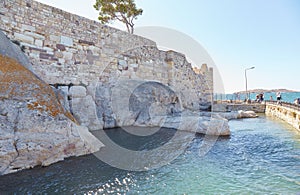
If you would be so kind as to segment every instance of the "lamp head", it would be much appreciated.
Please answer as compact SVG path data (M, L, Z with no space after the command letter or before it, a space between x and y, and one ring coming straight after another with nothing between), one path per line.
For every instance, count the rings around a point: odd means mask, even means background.
M256 68L254 66L246 69L244 70L250 70Z

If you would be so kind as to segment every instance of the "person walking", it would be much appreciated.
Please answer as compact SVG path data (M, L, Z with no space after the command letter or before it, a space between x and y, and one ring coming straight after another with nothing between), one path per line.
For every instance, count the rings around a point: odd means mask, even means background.
M277 104L281 104L281 99L282 99L280 91L279 93L278 91L276 95L277 99Z
M277 97L277 101L280 101L281 99L281 93L279 92L278 91L276 95Z

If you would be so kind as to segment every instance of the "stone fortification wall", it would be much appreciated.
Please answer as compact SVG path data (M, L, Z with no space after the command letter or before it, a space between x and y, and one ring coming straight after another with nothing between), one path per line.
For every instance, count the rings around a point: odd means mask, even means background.
M18 42L30 59L33 72L47 83L57 87L65 97L64 106L72 112L78 121L91 129L98 129L104 127L113 127L129 119L120 119L121 115L116 114L116 104L124 104L118 93L127 93L128 97L142 82L157 82L169 87L176 95L179 100L175 102L171 100L156 100L164 103L169 109L177 103L176 108L182 107L184 109L199 110L208 108L212 97L213 84L212 79L213 71L204 64L200 72L195 73L183 54L171 51L162 51L158 50L155 43L148 39L105 26L99 23L32 0L1 0L0 5L0 29L12 40ZM155 91L162 96L161 90ZM123 90L122 82L127 90ZM160 112L155 108L152 112ZM129 81L134 81L130 85ZM116 86L120 88L114 90Z
M271 116L273 116L283 120L291 125L299 131L300 131L300 112L299 108L297 109L291 107L283 106L279 105L275 103L267 103L266 108L266 115Z
M21 45L25 47L25 52L29 57L34 66L34 72L50 84L60 83L65 84L73 83L75 85L83 84L87 85L98 78L103 69L114 59L120 54L131 49L146 45L155 46L154 42L138 36L131 35L125 32L99 24L98 22L87 19L35 1L29 0L2 0L0 3L0 29L5 32L10 39L19 41Z
M197 91L211 93L212 86L210 82L205 82L203 78L205 73L200 73L196 75L183 55L173 52L173 58L166 58L167 54L156 49L156 45L153 41L102 25L98 22L65 12L59 9L52 7L30 0L2 0L0 8L0 29L3 31L13 40L19 41L21 45L25 47L25 51L28 55L33 65L34 72L49 84L60 84L89 85L91 82L98 81L102 74L103 70L110 69L109 65L117 59L133 51L137 54L129 60L135 60L131 67L135 68L135 71L140 78L146 78L147 80L170 81L169 84L177 82L186 82L186 86L191 86L189 82L193 82L198 86ZM150 58L146 55L140 55L144 50L145 46L153 47L152 51L148 50L145 52L151 52L151 58L156 60L146 61ZM122 71L122 75L123 73L132 69L114 69L116 73ZM169 72L177 72L177 76ZM166 68L167 65L173 64L173 66ZM122 61L119 65L124 65Z

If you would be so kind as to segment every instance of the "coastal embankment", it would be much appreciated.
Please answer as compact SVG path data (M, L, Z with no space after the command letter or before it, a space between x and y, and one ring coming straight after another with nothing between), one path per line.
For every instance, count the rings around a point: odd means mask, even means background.
M219 103L215 102L215 103L212 107L212 111L215 112L235 112L239 110L249 111L253 111L257 113L264 113L268 116L273 116L283 120L295 128L299 131L300 131L300 105L297 105L292 103L286 102L269 101L265 101L262 103L252 103L248 104L242 103L229 103L223 102Z
M291 125L299 131L300 131L300 105L298 105L290 103L282 102L279 105L277 102L273 101L268 101L266 104L266 112L265 110L266 115L271 116L273 116L281 119L285 121L289 124Z

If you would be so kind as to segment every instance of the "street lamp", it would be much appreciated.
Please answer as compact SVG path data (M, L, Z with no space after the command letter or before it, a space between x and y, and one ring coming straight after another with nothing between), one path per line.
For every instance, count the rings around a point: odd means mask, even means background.
M246 89L246 99L247 101L249 97L248 96L247 82L247 70L250 70L255 68L256 67L251 67L246 69L245 70L245 75Z

